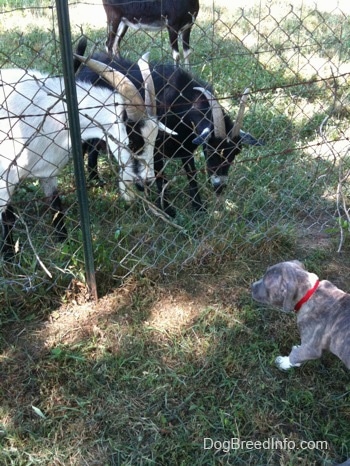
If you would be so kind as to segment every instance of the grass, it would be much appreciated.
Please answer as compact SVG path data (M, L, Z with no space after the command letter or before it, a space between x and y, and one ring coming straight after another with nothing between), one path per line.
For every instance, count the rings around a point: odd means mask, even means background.
M123 290L124 298L117 291L95 309L72 316L73 309L54 317L56 324L40 327L7 348L3 355L3 394L8 393L15 380L17 389L15 400L7 399L2 405L2 413L5 447L2 451L3 464L21 464L25 448L29 449L34 464L204 464L305 464L322 464L323 460L345 455L348 441L349 387L347 372L335 358L328 355L320 361L307 364L297 373L281 374L273 367L273 358L280 351L284 353L297 338L294 323L291 317L252 308L244 289L232 288L236 295L232 303L227 302L227 291L219 288L238 282L225 274L210 281L215 294L211 300L204 290L204 302L192 304L192 315L188 315L190 307L188 301L200 297L208 282L205 274L192 283L178 281L166 284L167 294L156 284L146 280L132 281ZM328 442L328 450L233 450L228 453L203 449L204 437L222 441L232 439L262 441L273 438L293 442L324 440ZM179 312L177 329L171 321L177 317L163 315L160 307L167 306L166 312ZM67 334L62 338L58 329L62 324ZM165 304L169 294L174 303ZM195 295L191 295L192 285L197 287ZM181 322L181 309L187 315Z
M96 271L100 298L98 303L89 302L84 277L84 258L72 166L60 178L70 240L59 246L54 240L49 216L37 183L24 183L17 191L14 201L19 217L15 229L20 251L13 263L2 262L0 333L0 464L6 466L223 465L331 465L350 457L350 375L339 360L329 353L299 369L283 374L274 366L275 356L288 354L292 345L300 342L294 316L259 307L250 299L250 284L262 274L268 264L297 257L322 278L326 278L348 290L349 264L346 181L342 187L344 206L336 200L339 181L348 171L348 57L349 27L344 9L327 10L322 3L289 6L277 1L268 6L248 2L243 11L221 2L203 2L193 36L192 71L212 83L225 108L235 117L241 91L248 85L252 87L244 128L267 143L264 147L245 149L232 166L226 192L216 199L207 183L204 162L199 150L196 155L202 196L206 204L206 213L195 214L188 203L186 179L177 161L169 161L170 186L177 217L169 222L151 212L143 193L131 207L124 206L117 191L116 168L106 159L101 162L102 186L89 184L89 200ZM54 74L61 73L56 18L50 2L0 1L0 66L34 67ZM79 40L82 26L91 46L104 43L105 21L101 6L78 5L70 6L73 41ZM135 60L148 49L153 60L171 59L166 36L128 32L123 46L124 54ZM346 238L338 255L339 219ZM153 201L156 194L151 190L146 200Z

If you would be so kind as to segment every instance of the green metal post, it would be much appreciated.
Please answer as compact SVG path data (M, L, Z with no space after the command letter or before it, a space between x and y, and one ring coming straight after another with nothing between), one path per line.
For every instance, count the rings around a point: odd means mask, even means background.
M78 200L83 240L86 278L90 293L95 300L98 299L94 264L88 200L82 150L80 124L78 112L77 96L73 66L73 52L71 42L71 36L68 4L68 0L56 0L56 5L61 53L65 87L65 91L71 137L71 141Z

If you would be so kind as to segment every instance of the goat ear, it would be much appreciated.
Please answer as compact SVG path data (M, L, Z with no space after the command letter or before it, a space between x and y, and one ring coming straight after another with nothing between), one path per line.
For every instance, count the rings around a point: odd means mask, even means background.
M261 146L265 145L265 142L264 141L255 139L252 135L241 130L240 131L240 142L243 144L257 146Z

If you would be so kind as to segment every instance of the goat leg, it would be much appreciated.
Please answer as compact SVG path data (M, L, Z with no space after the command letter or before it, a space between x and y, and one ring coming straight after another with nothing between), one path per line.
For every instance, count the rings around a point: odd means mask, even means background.
M173 28L168 24L167 27L169 36L170 46L171 46L174 63L177 66L179 66L180 58L180 56L178 44L178 31Z
M172 207L168 200L167 191L167 187L168 181L164 175L164 164L163 155L157 154L154 160L154 166L156 182L157 189L158 191L157 206L168 215L174 219L176 215L176 210Z
M45 194L47 202L53 211L53 223L58 241L63 242L67 237L67 231L65 227L64 216L63 208L61 200L58 193L57 186L57 177L52 177L50 178L45 178L40 180L40 183Z
M5 260L11 260L15 253L15 246L12 233L16 218L13 209L11 205L8 205L2 213L3 238L3 242L1 247L1 251L3 255Z
M58 241L61 242L65 241L67 237L67 231L65 225L64 217L65 217L63 210L62 202L57 192L52 195L50 206L53 211L53 224L55 229L55 233Z
M93 182L100 186L102 186L105 184L103 180L99 175L98 168L98 158L100 151L100 144L101 146L100 140L94 139L89 141L88 141L83 144L83 154L87 153L88 157L88 181Z
M189 182L189 194L192 204L193 209L197 211L201 211L205 210L200 196L198 184L197 179L197 171L195 165L194 157L192 156L181 159Z
M190 45L190 41L191 27L189 27L182 32L183 51L184 57L184 61L185 67L189 68L189 56L191 52Z

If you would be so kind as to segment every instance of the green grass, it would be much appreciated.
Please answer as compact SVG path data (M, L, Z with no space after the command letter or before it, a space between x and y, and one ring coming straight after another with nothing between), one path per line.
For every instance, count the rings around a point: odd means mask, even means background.
M327 12L304 3L302 8L277 2L267 6L249 3L242 11L222 2L204 2L193 33L192 71L213 84L217 97L234 118L243 88L251 86L251 96L246 112L244 129L265 140L265 147L245 149L233 164L225 193L216 198L207 182L204 161L199 151L196 155L201 193L207 211L195 214L189 204L186 178L177 160L168 162L171 195L178 214L173 221L158 215L148 207L155 199L155 187L147 194L139 193L134 204L127 207L118 193L115 163L101 159L104 186L88 185L94 255L100 302L89 303L84 276L84 255L74 179L70 165L59 179L67 212L68 242L56 244L51 223L38 183L23 183L16 192L14 203L19 216L16 229L19 251L13 263L1 262L0 293L0 464L5 466L224 465L289 466L330 465L350 457L350 394L349 373L338 359L330 354L287 373L279 372L273 361L278 354L286 355L299 340L295 317L255 305L250 298L250 285L272 263L291 258L302 259L309 269L347 290L350 267L346 207L349 191L345 177L342 187L344 206L336 202L339 179L348 172L348 59L349 25L344 11ZM32 67L54 74L62 73L56 22L51 2L20 2L0 1L0 67ZM83 31L91 46L105 43L105 18L97 7L88 15L88 6L70 6L73 41L77 41ZM153 60L171 60L167 35L134 33L129 31L122 45L124 54L134 60L149 49ZM231 442L279 442L292 448L231 447ZM337 253L341 223L345 237L341 253ZM212 438L218 448L204 449L204 438ZM320 137L320 126L328 115L329 119Z
M69 343L56 343L45 349L42 331L16 346L8 346L3 361L3 378L2 391L5 397L15 379L17 388L15 401L8 399L1 405L4 424L2 464L23 464L21 458L31 457L34 464L53 464L60 461L66 464L80 464L81 459L90 464L227 464L296 464L322 464L323 460L345 455L348 442L349 384L347 372L334 357L327 356L321 361L307 364L297 372L282 374L273 367L273 358L280 351L284 353L297 338L292 317L255 309L238 299L237 305L226 306L219 302L201 307L192 324L178 332L156 329L148 319L153 300L149 292L151 283L144 282L134 288L126 316L124 310L110 312L107 318L94 319L94 327L85 324L84 332ZM203 450L204 437L222 441L234 438L261 442L270 439L293 442L322 440L328 442L328 450L255 450L241 449L230 452ZM41 410L43 417L33 410L32 405ZM53 437L56 445L52 451Z

